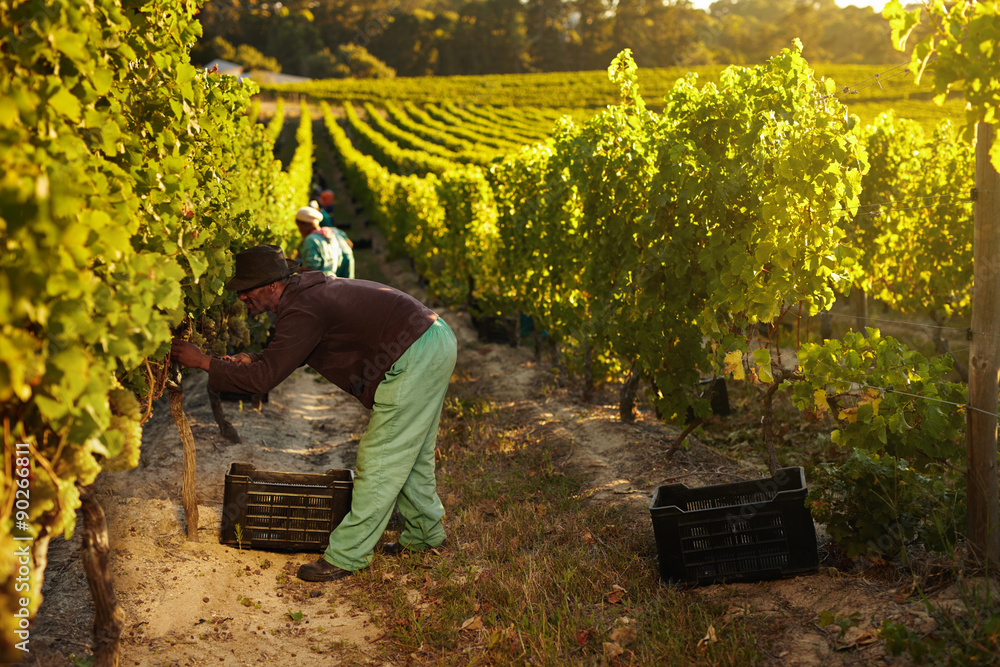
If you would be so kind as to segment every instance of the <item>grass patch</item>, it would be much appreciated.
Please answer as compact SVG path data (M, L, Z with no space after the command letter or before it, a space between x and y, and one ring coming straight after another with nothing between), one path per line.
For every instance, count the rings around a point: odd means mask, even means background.
M985 579L977 583L959 582L959 598L951 604L936 604L924 597L925 613L922 618L911 619L910 623L885 621L880 634L886 640L887 650L896 656L906 652L917 664L928 664L952 666L998 664L1000 660L1000 601L997 597L996 583ZM923 625L918 630L914 625Z

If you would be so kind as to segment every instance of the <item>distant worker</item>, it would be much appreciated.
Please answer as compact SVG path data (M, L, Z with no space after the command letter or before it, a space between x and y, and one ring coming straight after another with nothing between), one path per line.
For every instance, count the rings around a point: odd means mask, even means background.
M311 205L298 209L296 216L296 221L303 239L299 254L303 265L309 269L323 270L328 275L344 278L355 278L355 261L353 253L353 244L343 230L328 226L323 226L322 212ZM325 253L332 252L336 254L336 261L323 261L317 256L320 250ZM328 249L327 244L333 247ZM327 259L324 253L323 259Z
M338 222L334 220L333 214L335 197L331 190L326 189L321 192L318 201L310 202L310 205L320 210L324 216L324 220L321 224L322 227L335 227L342 230L350 229L350 221L344 221Z
M321 206L326 212L332 216L333 206L335 200L333 190L325 189L321 191L319 202Z
M320 228L319 224L322 219L320 212L311 207L301 207L296 214L296 222L302 238L298 251L299 260L305 269L321 271L326 275L336 277L340 268L342 253L340 245L331 228Z

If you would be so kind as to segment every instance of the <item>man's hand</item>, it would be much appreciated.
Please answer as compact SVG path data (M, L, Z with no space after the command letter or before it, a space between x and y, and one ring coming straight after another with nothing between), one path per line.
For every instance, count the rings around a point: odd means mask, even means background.
M173 340L171 347L171 357L181 365L186 367L199 368L207 371L209 368L211 357L205 354L195 345L189 342L178 340Z
M252 360L250 355L246 353L237 353L237 354L230 356L225 357L226 360L234 362L240 365L250 364Z

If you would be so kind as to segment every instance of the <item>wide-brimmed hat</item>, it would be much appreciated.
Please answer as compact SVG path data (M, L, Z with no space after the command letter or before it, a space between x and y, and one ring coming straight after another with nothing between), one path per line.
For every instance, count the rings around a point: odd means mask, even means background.
M243 291L266 285L293 274L302 265L298 261L286 259L281 248L277 246L264 244L235 254L235 272L233 278L225 285L226 289L234 291Z

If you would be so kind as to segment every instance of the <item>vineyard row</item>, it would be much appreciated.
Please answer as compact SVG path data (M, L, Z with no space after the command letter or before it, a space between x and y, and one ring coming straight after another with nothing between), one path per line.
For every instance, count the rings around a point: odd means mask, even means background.
M165 0L100 0L84 3L44 1L0 4L0 219L4 250L0 257L0 415L5 445L0 497L0 662L20 660L18 612L33 618L39 606L49 539L73 531L82 487L91 484L101 470L126 470L138 462L142 422L168 383L168 344L175 335L197 336L216 350L247 338L242 305L222 288L232 273L232 252L255 242L272 242L290 248L298 236L288 214L306 198L312 172L311 122L305 106L296 136L297 150L286 171L273 156L274 140L283 127L283 105L268 126L256 122L259 106L250 104L255 85L200 71L189 63L188 48L200 34L194 7ZM30 503L15 504L14 451L30 459ZM15 547L30 547L29 574L19 581Z

